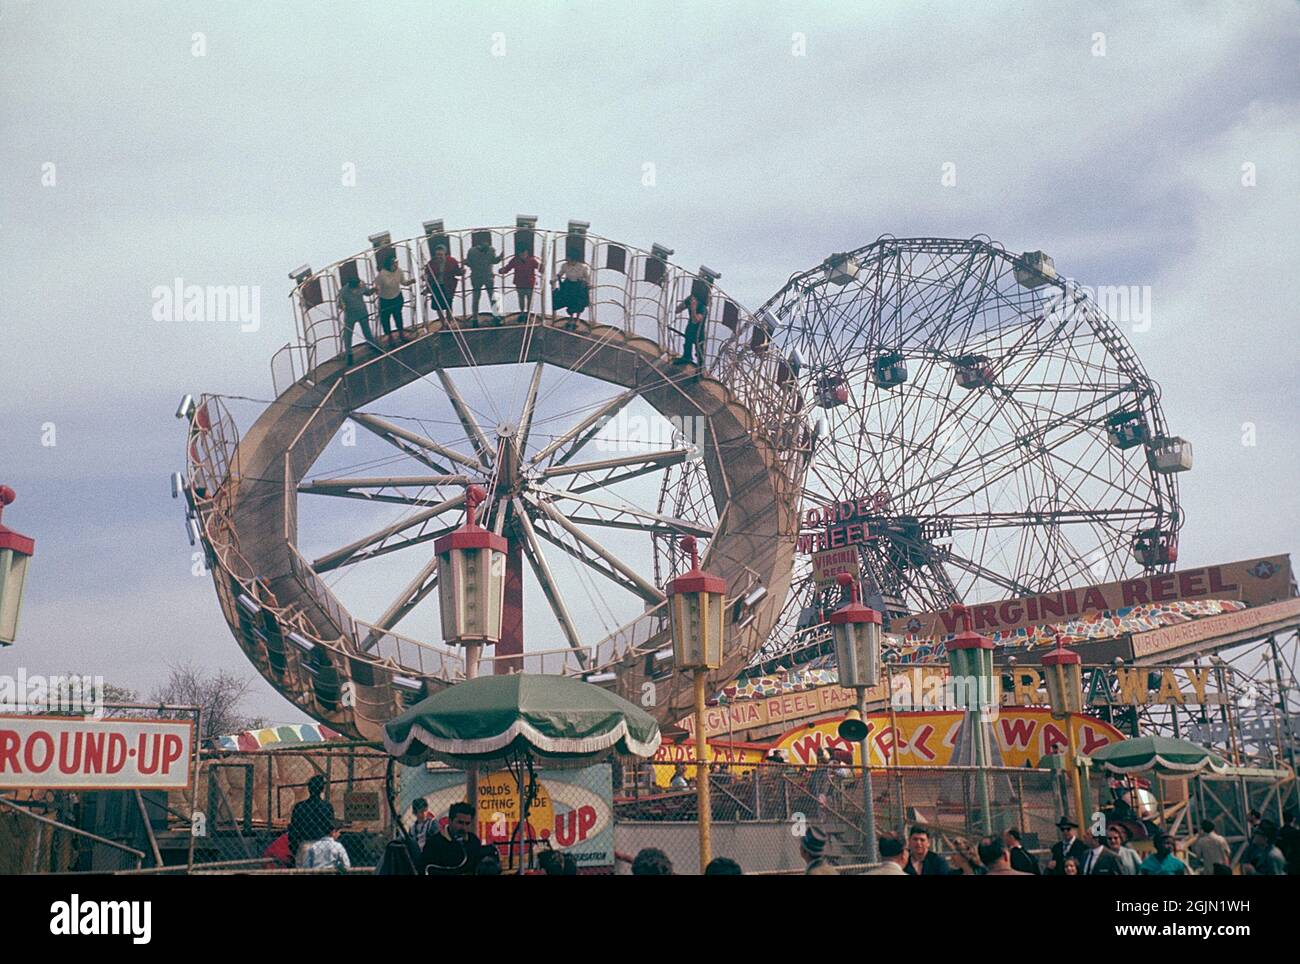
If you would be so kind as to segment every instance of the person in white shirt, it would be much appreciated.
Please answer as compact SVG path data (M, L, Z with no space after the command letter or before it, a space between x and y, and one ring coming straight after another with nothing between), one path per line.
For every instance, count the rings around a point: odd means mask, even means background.
M553 307L566 309L569 318L565 326L571 330L576 329L576 320L586 309L590 302L589 290L591 275L590 269L584 261L570 259L563 262L556 276L558 284L552 296Z
M435 826L436 821L424 798L417 798L412 804L414 819L411 829L412 833L415 838L418 850L422 852L431 828Z
M400 339L405 336L402 325L403 287L410 284L411 280L400 269L395 255L388 254L375 278L375 288L379 297L379 320L384 335L394 334L390 326L390 318L395 326L395 336Z
M321 838L310 845L307 851L306 868L331 868L341 871L347 871L351 869L350 859L345 847L338 841L340 826L335 822L327 836Z
M677 763L675 766L673 775L670 782L671 789L685 789L689 787L689 782L686 775L686 768L684 764Z

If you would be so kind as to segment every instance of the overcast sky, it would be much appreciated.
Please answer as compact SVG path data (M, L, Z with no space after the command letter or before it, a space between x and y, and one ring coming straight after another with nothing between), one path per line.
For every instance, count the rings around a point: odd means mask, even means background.
M723 272L722 286L749 306L758 306L794 271L881 235L990 236L1012 250L1046 249L1062 272L1087 285L1150 285L1151 325L1122 326L1162 393L1169 426L1195 443L1196 469L1181 479L1185 514L1180 564L1226 561L1300 548L1296 490L1300 453L1296 294L1300 200L1299 14L1294 2L1193 3L462 3L70 3L0 0L0 235L8 277L0 304L0 480L19 492L3 521L37 539L18 645L0 653L0 673L77 670L148 692L179 661L252 673L221 618L209 579L191 576L191 552L166 477L183 466L183 429L172 413L184 392L271 397L270 355L293 336L286 271L305 261L319 266L363 248L370 232L412 235L432 216L457 227L509 223L518 212L538 215L546 228L585 218L596 233L642 247L661 240L689 267L704 262ZM261 325L154 321L152 290L179 277L192 284L260 286ZM302 717L259 679L251 710L279 720Z

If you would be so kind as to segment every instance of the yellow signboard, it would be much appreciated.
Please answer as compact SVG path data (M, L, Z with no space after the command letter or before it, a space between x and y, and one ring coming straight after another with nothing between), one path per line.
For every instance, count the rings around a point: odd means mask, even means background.
M868 715L868 737L872 765L939 766L952 765L957 738L965 716L962 711L923 711L903 713L876 712ZM1004 767L1038 766L1043 756L1062 751L1069 744L1065 720L1055 720L1047 708L1015 708L1003 710L989 724ZM816 764L820 750L852 752L855 765L860 765L859 744L841 739L837 731L843 715L820 719L787 732L775 744L789 764ZM1113 726L1085 715L1070 718L1080 752L1086 755L1125 737Z
M708 742L708 761L713 764L726 764L729 772L736 776L742 776L753 770L756 764L764 758L768 748L759 745L718 742ZM661 744L653 759L653 768L656 785L667 788L670 784L677 764L687 765L689 779L695 779L694 765L696 753L693 741L678 744Z

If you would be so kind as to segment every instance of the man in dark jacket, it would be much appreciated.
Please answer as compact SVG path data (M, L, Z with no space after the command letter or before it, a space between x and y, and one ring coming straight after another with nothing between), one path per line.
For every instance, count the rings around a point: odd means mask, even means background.
M1295 811L1291 810L1286 813L1283 826L1279 832L1277 844L1287 861L1288 875L1300 875L1300 825Z
M909 857L903 871L908 875L948 876L952 871L946 860L936 853L930 850L930 840L927 829L923 826L912 826L908 840Z
M422 854L425 873L432 876L475 875L484 850L479 838L471 830L474 819L474 810L468 803L458 802L450 805L447 824L439 830L430 829Z
M1015 827L1006 829L1003 836L1003 841L1010 853L1010 865L1013 870L1034 875L1040 875L1041 871L1038 860L1023 847L1020 831Z
M297 803L293 808L288 833L290 854L295 856L295 866L305 866L306 846L328 835L335 822L334 812L329 802L323 798L326 786L325 776L318 774L308 780L308 798Z
M1073 856L1081 869L1089 852L1089 848L1080 840L1077 833L1078 824L1063 815L1056 825L1061 834L1061 840L1054 844L1051 851L1051 860L1048 867L1048 875L1065 875L1065 861Z

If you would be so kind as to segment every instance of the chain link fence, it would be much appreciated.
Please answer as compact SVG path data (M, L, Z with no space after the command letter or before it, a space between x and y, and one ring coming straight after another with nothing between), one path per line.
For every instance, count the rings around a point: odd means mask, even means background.
M384 787L388 756L373 746L316 744L242 752L203 751L190 787L175 791L29 791L0 801L0 873L156 872L196 870L207 872L257 872L282 869L293 864L270 854L288 855L287 839L294 806L308 797L308 782L318 775L324 780L323 798L341 825L339 838L355 871L375 868L394 830Z
M0 874L98 872L313 873L293 866L286 840L295 806L308 797L313 777L324 780L322 797L341 824L339 839L355 873L379 867L389 842L400 835L387 796L388 755L368 744L311 744L240 752L203 751L192 786L182 791L23 791L0 797ZM551 849L576 854L581 873L629 873L636 854L647 849L661 850L679 874L699 871L698 803L694 765L687 761L669 786L645 763L609 760L575 784L573 775L539 772L546 790L522 831L510 779L504 773L479 775L481 802L476 833L498 849L504 873L517 868L521 853L526 871L535 870ZM862 769L841 762L811 766L757 760L741 766L714 764L710 772L712 856L734 859L747 873L802 873L801 839L810 827L826 833L829 856L844 868L867 861ZM870 771L870 798L876 833L905 840L912 826L927 827L935 850L961 864L961 851L985 836L1017 828L1027 849L1045 861L1060 814L1072 812L1063 773L1059 770L961 767L883 767ZM1272 818L1295 805L1295 783L1236 776L1192 780L1179 810L1170 786L1161 794L1168 814L1182 813L1180 837L1201 817L1214 818L1238 850L1246 844L1245 810L1253 806ZM394 804L409 824L411 800L428 795L435 819L445 820L449 802L465 799L466 773L441 767L396 770ZM1105 780L1094 774L1087 799L1089 812L1111 801ZM592 854L591 840L601 833L602 841Z
M712 856L734 859L747 872L803 872L800 842L808 827L817 827L829 838L828 855L844 866L866 861L864 786L861 768L848 765L799 766L767 761L747 765L742 775L715 768L710 774ZM959 845L1012 828L1019 829L1029 850L1046 849L1056 840L1055 822L1066 809L1062 773L1048 770L958 767L872 767L870 793L876 833L905 839L912 825L926 826L939 852L954 852ZM698 870L698 807L693 765L680 774L688 786L665 790L649 784L642 770L628 769L615 805L617 846L621 856L630 859L643 848L661 849L681 872L692 873Z

